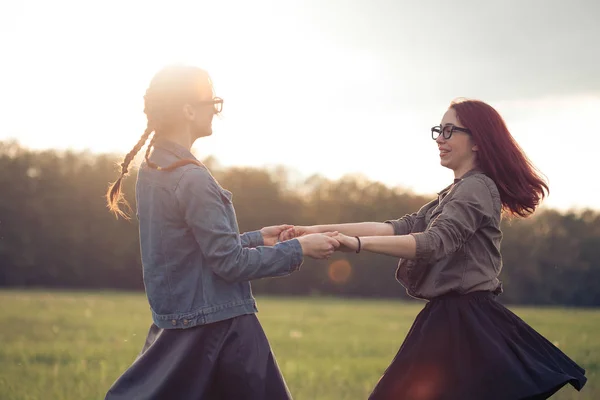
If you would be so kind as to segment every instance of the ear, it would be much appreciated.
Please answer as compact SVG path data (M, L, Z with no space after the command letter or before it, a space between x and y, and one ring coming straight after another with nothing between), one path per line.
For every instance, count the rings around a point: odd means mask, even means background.
M193 107L189 104L185 104L183 107L183 115L185 119L190 121L195 119L195 111Z
M475 145L472 147L472 151L475 152L479 151L478 147L479 146Z

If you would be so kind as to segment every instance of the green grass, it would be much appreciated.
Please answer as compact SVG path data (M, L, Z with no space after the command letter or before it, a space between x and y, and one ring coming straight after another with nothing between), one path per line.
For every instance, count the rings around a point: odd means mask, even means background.
M11 400L48 399L52 400L101 399L111 384L131 363L141 348L150 323L149 309L144 294L22 291L0 291L0 399ZM266 331L291 391L296 400L324 400L365 399L402 342L415 316L423 308L423 303L307 298L259 298L259 317ZM600 399L600 310L510 307L515 312L587 370L588 384L579 394L569 386L556 395L556 399Z

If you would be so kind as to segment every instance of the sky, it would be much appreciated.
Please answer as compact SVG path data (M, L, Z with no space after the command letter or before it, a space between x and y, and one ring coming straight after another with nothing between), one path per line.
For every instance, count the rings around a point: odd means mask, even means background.
M0 2L0 140L17 139L22 145L37 149L53 148L125 153L130 150L144 131L143 95L153 74L169 63L189 63L209 70L218 96L225 99L223 118L215 119L213 136L196 141L193 151L200 159L212 155L224 166L286 166L299 177L317 173L334 180L349 173L428 195L438 191L452 182L453 172L440 166L437 148L430 136L430 127L439 123L451 100L460 96L486 101L500 112L516 140L549 181L551 193L544 205L563 210L586 207L600 209L598 116L600 108L600 2L593 0L509 0L493 2L470 0L442 1L358 0L150 1L105 1L101 2L20 0Z

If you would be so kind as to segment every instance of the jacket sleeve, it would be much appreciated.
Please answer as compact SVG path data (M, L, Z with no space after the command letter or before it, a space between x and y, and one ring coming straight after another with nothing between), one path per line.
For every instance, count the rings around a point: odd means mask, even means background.
M448 201L443 207L441 213L432 219L424 232L410 234L416 239L416 258L430 263L435 262L455 252L482 226L492 218L494 211L494 203L490 189L482 178L474 177L463 181L458 185Z
M175 190L176 196L186 222L190 228L209 267L216 274L228 282L246 281L260 278L286 275L296 270L301 266L303 259L302 249L298 240L294 239L279 243L272 247L260 246L253 248L242 246L242 240L239 234L233 206L230 199L206 169L198 167L188 169L182 176ZM249 244L253 241L249 237L245 240Z
M240 238L242 247L252 247L252 248L265 245L264 244L264 243L262 235L259 231L250 231L252 232L247 232L240 235Z
M415 218L417 217L417 213L411 213L413 214L408 214L398 219L394 220L389 220L383 221L392 225L394 230L394 235L405 235L410 233L414 224Z

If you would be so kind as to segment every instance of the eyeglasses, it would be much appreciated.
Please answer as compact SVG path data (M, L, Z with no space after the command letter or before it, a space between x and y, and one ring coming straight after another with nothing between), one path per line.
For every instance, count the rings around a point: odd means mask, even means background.
M221 113L223 108L223 105L224 99L217 97L212 98L214 99L201 101L196 101L195 104L213 105L214 107L214 113L217 114Z
M450 139L453 133L457 131L463 132L471 135L471 131L466 128L457 127L453 125L446 125L442 127L442 125L438 125L431 128L432 140L436 140L441 134L445 140Z

